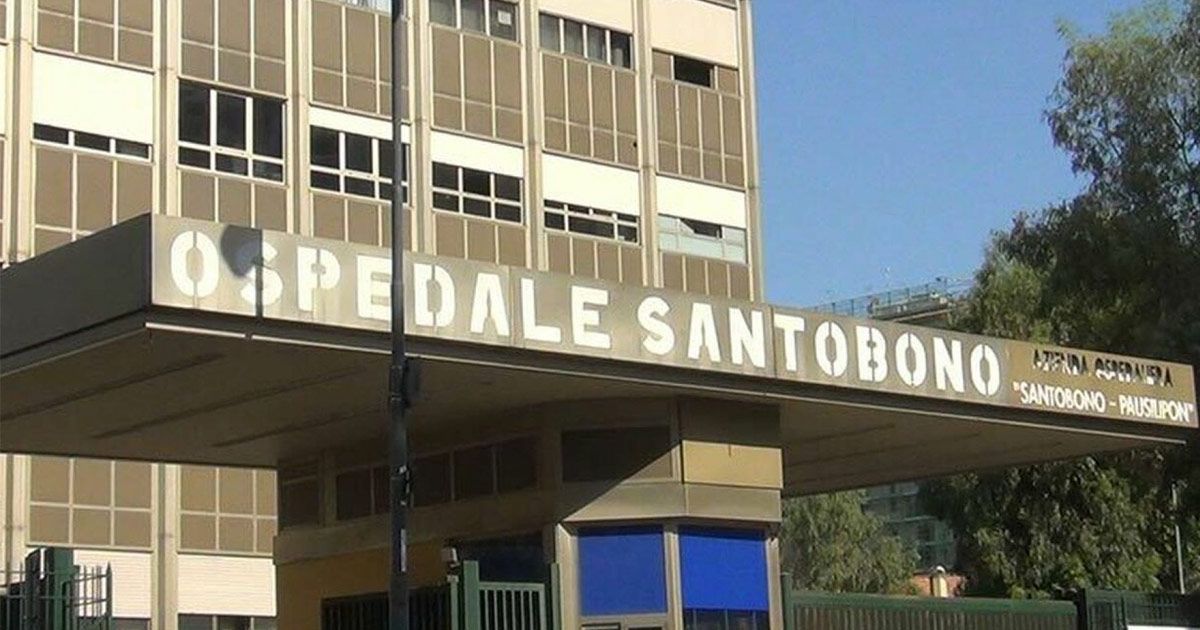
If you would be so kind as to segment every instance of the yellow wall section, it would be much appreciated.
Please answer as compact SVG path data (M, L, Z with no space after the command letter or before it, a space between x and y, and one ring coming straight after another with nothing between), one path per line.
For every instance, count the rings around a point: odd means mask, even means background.
M684 479L685 483L702 483L778 489L782 489L782 462L780 449L773 447L751 446L732 444L690 441L685 440L682 445Z
M778 413L776 409L770 407L699 399L683 399L679 406L683 478L684 483L701 483L774 489L782 489L782 465Z
M276 569L277 615L278 627L290 630L321 630L321 603L323 599L385 592L388 588L390 549L382 548L311 560L305 560L278 565ZM445 578L445 571L440 556L441 543L433 542L409 546L409 581L413 588L441 583Z

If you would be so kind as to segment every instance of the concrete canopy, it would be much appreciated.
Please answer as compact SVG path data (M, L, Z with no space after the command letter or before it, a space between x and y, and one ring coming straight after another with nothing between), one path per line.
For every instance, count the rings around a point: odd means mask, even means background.
M241 271L259 291L248 315L238 307L183 306L162 292L162 282L216 282L185 256L179 266L166 257L180 234L195 234L191 222L154 217L135 220L6 270L0 277L3 312L0 323L0 437L5 451L268 467L321 450L362 442L384 434L387 330L271 316L271 304L292 299L284 287L272 302L269 267ZM969 396L934 396L881 385L867 386L774 377L745 368L707 369L581 352L565 352L496 342L505 326L529 333L530 325L486 302L505 293L475 290L475 304L491 315L471 329L486 329L493 339L477 344L451 334L413 334L409 347L421 365L422 397L412 412L414 431L559 401L687 395L768 403L779 407L784 451L784 494L803 494L1183 441L1196 434L1193 376L1190 367L1132 360L1140 376L1112 391L1094 382L1089 390L1125 404L1125 396L1138 397L1140 420L976 401ZM1071 352L1042 365L1052 386L1071 390L1079 380L1117 377L1096 375L1108 355L1079 354L1087 371L1070 370ZM310 279L282 277L283 286L298 284L316 300L309 312L320 311L327 278L318 272ZM984 382L1021 376L1008 350L1000 344L1002 372L981 374ZM285 249L256 230L244 230L266 251ZM318 240L309 252L299 252L328 272ZM222 259L238 260L226 236L217 236ZM881 333L894 340L917 328L905 327ZM992 391L997 397L1021 388L1006 382ZM599 318L582 327L584 333L602 334ZM541 326L552 319L549 308L531 298L543 311ZM782 364L781 343L767 349ZM609 346L620 349L622 342L614 329ZM737 343L713 337L727 351ZM742 343L742 351L753 360L753 347ZM703 337L697 354L708 354ZM353 264L341 263L342 278ZM905 371L893 359L892 372Z

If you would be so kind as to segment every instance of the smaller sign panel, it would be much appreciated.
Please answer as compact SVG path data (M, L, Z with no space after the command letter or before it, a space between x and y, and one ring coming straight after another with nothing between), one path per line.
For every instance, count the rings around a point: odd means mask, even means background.
M405 257L406 329L410 335L737 374L798 382L1179 427L1197 427L1194 375L1190 366L826 314L446 258L413 253ZM389 331L391 263L387 249L175 218L154 217L151 300L158 305L281 320L382 331Z

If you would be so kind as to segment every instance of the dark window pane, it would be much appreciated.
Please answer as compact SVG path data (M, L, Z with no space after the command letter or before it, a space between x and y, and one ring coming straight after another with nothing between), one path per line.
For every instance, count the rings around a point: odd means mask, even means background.
M312 164L334 168L340 168L339 157L339 132L329 129L315 126L310 128L310 149L311 155L310 160Z
M210 143L209 129L210 121L210 91L205 88L181 82L180 86L179 121L179 134L181 140L206 145Z
M433 192L433 206L435 209L444 210L455 212L459 212L459 204L460 198L456 195L437 192Z
M497 488L498 492L508 492L536 486L537 461L536 450L537 444L535 438L522 438L505 442L497 445L496 452Z
M490 31L493 36L514 41L518 39L517 12L517 5L501 0L490 0Z
M255 177L276 181L283 181L283 169L281 164L259 160L255 160L253 164L254 172Z
M217 94L217 143L221 146L242 149L246 148L246 101L244 97L221 93Z
M313 188L336 191L340 190L339 181L339 177L332 174L316 171L311 171L310 178L310 183Z
M394 146L391 140L378 140L379 154L379 166L378 175L384 178L393 179L394 173L393 165L394 163Z
M572 482L612 480L621 480L637 476L644 477L664 477L670 475L670 461L666 456L670 449L670 432L668 426L656 427L630 427L626 428L565 431L562 435L561 442L564 481Z
M521 199L521 179L504 175L495 175L495 196L502 199L506 199L519 202Z
M497 219L517 223L521 223L521 207L502 203L497 203L495 209L495 215Z
M373 512L376 514L382 514L390 512L390 484L389 471L386 466L379 466L372 469Z
M488 196L491 196L491 175L486 172L467 168L463 168L463 190L471 193Z
M260 155L283 158L283 106L282 102L269 99L255 99L254 106L254 152Z
M194 149L185 147L179 147L179 162L185 165L198 167L207 169L211 168L211 156L209 152Z
M455 500L492 494L493 489L492 450L490 445L457 451L453 455L454 479L454 496Z
M456 8L457 0L431 0L430 5L431 13L430 17L433 22L453 27L456 27Z
M149 158L150 154L150 145L142 143L117 139L115 142L115 150L117 154L126 155L144 158Z
M375 184L371 181L347 176L344 179L345 192L370 197L374 197L376 194Z
M721 226L719 225L697 220L685 219L681 220L687 230L694 234L717 238L721 238Z
M425 506L448 502L450 498L450 458L448 453L414 459L412 470L412 489L413 501L416 506Z
M319 493L316 479L308 479L297 481L281 484L279 494L279 527L286 527L303 524L313 524L318 522L319 506Z
M561 210L565 207L565 203L561 202L549 200L544 200L544 207Z
M560 52L561 50L560 18L551 15L543 14L540 17L540 42L543 49Z
M491 202L469 197L463 197L463 212L467 214L483 217L491 217Z
M392 190L392 184L385 182L380 182L377 187L378 193L378 198L387 200L391 200ZM402 199L402 203L407 202L407 187L402 187L401 191L404 196Z
M373 142L371 138L358 134L344 133L345 151L345 168L366 173L374 173Z
M372 503L371 477L369 469L339 473L336 478L336 512L338 520L347 520L367 516L372 513Z
M34 124L34 139L63 144L69 144L69 131L64 129L47 125Z
M707 87L712 87L714 65L703 61L675 55L674 60L674 78L679 81L690 83Z
M93 149L108 152L111 150L111 138L104 136L79 131L75 131L75 145L79 147Z
M238 157L225 155L218 153L216 156L216 169L225 172L244 175L248 174L248 163L246 159Z
M212 617L205 615L180 615L178 619L178 630L213 630L213 621Z
M461 0L461 28L482 33L486 31L484 8L484 0Z
M631 226L618 226L618 233L619 239L626 242L637 243L638 241L638 228Z
M217 618L216 630L250 630L250 617L221 616Z
M584 51L583 30L583 24L570 20L563 19L563 48L564 52L582 56Z
M569 217L569 229L573 232L609 238L613 238L613 224L577 216Z
M433 185L436 187L454 190L459 190L458 177L458 168L453 166L435 162L433 165Z
M604 29L589 26L586 32L587 58L603 62L607 62L607 48L606 35Z
M550 212L546 212L544 215L544 222L547 227L557 229L565 229L565 219L561 214Z
M613 31L614 32L610 32L611 60L612 65L627 68L632 68L632 60L633 60L631 39L630 35Z

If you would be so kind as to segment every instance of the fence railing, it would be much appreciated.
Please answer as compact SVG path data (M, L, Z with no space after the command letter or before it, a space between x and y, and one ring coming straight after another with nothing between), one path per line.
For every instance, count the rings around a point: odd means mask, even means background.
M83 567L75 565L73 553L70 549L48 548L34 551L26 557L23 567L9 573L0 585L0 630L113 630L112 592L113 586L111 567Z

